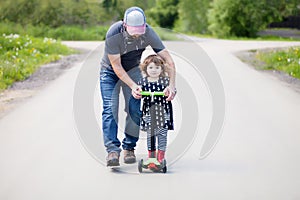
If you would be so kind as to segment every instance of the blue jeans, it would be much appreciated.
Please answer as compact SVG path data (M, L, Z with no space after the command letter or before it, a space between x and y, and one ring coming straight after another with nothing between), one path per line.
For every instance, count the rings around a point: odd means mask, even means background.
M122 88L124 99L125 97L125 112L127 113L124 133L125 137L122 143L122 148L128 150L134 150L139 137L141 111L140 108L141 101L139 99L135 99L131 94L131 89L117 77L112 68L108 68L102 67L100 74L100 87L103 104L102 121L102 128L103 132L104 144L107 152L115 152L120 153L121 149L120 148L121 144L117 136L118 132L118 121L119 99L120 88ZM141 78L141 73L138 67L137 67L127 72L130 77L137 83Z

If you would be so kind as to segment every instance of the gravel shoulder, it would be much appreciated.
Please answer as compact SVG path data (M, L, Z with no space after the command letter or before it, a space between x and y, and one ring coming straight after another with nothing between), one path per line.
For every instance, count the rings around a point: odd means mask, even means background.
M300 93L300 80L289 75L283 72L276 70L268 70L262 69L262 67L264 63L256 58L256 50L250 50L248 51L242 51L238 52L235 54L238 58L249 66L254 68L260 72L269 74L273 76L284 84L296 91ZM262 52L262 51L266 52L270 52L274 50L274 48L267 48L265 49L261 49L258 51ZM278 49L286 49L284 48L275 48Z
M0 93L0 119L4 117L7 114L14 109L21 103L32 97L50 82L56 79L61 75L67 70L73 67L75 63L81 60L86 56L88 52L87 50L77 49L80 53L62 57L60 60L43 65L33 74L28 78L26 80L14 83L11 87L5 90Z

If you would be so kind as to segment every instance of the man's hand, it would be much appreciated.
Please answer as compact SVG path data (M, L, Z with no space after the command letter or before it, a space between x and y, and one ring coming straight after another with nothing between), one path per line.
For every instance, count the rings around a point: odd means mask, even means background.
M137 99L141 99L142 97L142 95L140 94L142 90L141 89L130 77L124 69L121 63L121 58L120 54L113 55L109 54L108 53L108 57L112 65L112 67L115 73L119 78L121 80L127 85L131 88L132 91L131 92L132 96Z
M142 91L141 87L137 85L133 85L131 89L132 89L132 93L131 91L133 97L136 99L141 99L142 97L141 93Z
M170 80L169 86L164 90L165 96L167 96L167 99L165 100L169 101L173 100L176 94L175 79L176 72L175 65L175 64L167 49L165 49L161 51L157 54L160 56L165 60L167 68L167 72L169 76Z

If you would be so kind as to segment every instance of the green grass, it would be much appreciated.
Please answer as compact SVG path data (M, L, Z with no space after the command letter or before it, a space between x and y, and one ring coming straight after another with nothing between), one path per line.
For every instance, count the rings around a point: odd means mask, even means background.
M300 79L300 47L293 47L283 50L274 50L270 52L268 52L258 51L256 55L257 58L265 63L265 64L262 69L274 70L278 70L286 73L293 77Z
M48 35L53 38L57 38L62 40L89 41L100 41L105 39L105 36L108 29L108 27L97 26L93 27L81 28L82 27L71 26L65 27L67 26L63 26L55 29L51 29L49 30L47 35Z
M22 35L30 35L36 37L48 37L62 40L85 41L101 41L105 40L105 36L107 31L109 27L107 26L79 27L81 26L63 26L55 28L50 28L46 26L33 26L29 24L25 26L18 24L10 22L0 22L0 34L4 34L8 35L12 33ZM170 40L172 41L181 40L176 33L170 30L162 28L154 27L155 30L162 40Z
M0 25L0 35L4 34L8 35L14 33L12 34L26 35L30 35L34 37L46 37L53 38L61 40L71 40L78 41L76 40L95 41L100 41L105 39L105 35L108 28L107 26L79 27L81 26L63 26L55 28L50 28L47 26L39 25L41 26L33 26L29 24L24 26L22 25L10 22L1 22Z
M179 41L184 39L180 38L180 35L173 31L168 29L157 27L153 27L154 31L158 34L161 39L161 40L168 41Z
M232 40L236 40L241 41L239 40L248 41L292 41L290 42L295 41L300 41L300 38L281 37L279 36L271 35L268 35L264 36L259 36L254 38L240 37L234 37L234 36L223 38L218 38L221 39Z
M60 59L62 55L67 55L75 52L74 51L63 45L58 41L50 38L36 38L28 36L21 36L17 34L9 34L11 35L2 34L0 37L0 90L5 89L11 85L16 81L21 81L29 77L40 65L54 61Z
M293 38L285 37L275 36L269 35L271 36L262 36L255 38L255 40L262 41L300 41L300 38Z

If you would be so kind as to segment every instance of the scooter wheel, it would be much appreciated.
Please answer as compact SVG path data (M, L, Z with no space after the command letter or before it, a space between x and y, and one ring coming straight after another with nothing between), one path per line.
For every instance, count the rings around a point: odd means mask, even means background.
M167 172L167 168L166 163L167 165L166 160L163 160L163 165L162 172L165 173Z
M141 159L138 163L138 170L141 174L142 172L143 159Z

